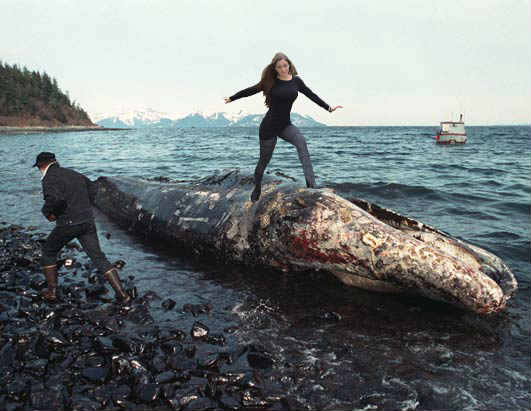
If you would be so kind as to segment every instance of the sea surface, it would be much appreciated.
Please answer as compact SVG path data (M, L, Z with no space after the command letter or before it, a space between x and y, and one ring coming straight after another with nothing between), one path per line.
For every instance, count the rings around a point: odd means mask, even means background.
M341 196L363 198L419 220L501 256L515 274L520 286L504 313L486 318L425 299L378 294L350 288L322 275L262 272L258 269L216 265L171 252L171 244L155 243L123 230L98 212L96 218L100 234L111 233L110 238L100 235L102 247L112 261L122 259L127 263L121 275L133 275L140 294L149 290L182 304L211 303L211 313L198 318L216 333L231 327L237 331L227 336L227 350L254 343L270 354L274 367L261 373L262 382L297 397L306 409L353 410L530 410L530 343L530 171L530 126L468 127L468 144L456 146L438 146L434 140L435 127L335 127L302 129L308 144L319 186L334 187ZM75 168L93 179L100 176L167 177L174 179L191 179L208 176L221 169L236 168L252 173L258 157L257 128L194 128L0 135L0 221L36 227L47 233L53 226L41 216L42 197L39 171L31 167L38 151L54 151L63 166ZM267 172L280 172L294 177L303 185L303 175L295 148L280 139ZM171 321L184 330L190 329L192 320L178 309L169 312L157 310L157 321Z

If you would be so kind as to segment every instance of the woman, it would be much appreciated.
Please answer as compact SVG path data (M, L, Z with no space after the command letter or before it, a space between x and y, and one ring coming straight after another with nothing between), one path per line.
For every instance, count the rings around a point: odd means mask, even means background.
M247 97L262 91L265 97L265 105L269 108L259 127L260 157L254 173L255 186L250 198L254 202L259 199L261 192L261 185L263 174L272 156L277 140L277 135L297 148L299 158L302 164L307 186L311 188L315 187L315 177L305 139L301 134L298 128L293 125L290 120L290 111L299 91L330 113L343 106L332 107L328 105L309 89L298 75L295 67L286 55L282 53L277 53L270 64L263 70L260 82L233 95L224 99L226 104L243 97Z

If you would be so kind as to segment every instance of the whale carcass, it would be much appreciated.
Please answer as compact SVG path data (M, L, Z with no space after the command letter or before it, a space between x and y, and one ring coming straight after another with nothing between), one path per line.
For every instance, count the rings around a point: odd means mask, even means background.
M333 274L345 284L375 291L411 293L442 301L483 314L501 311L517 287L516 279L503 261L493 254L419 222L363 200L346 200L328 189L305 189L286 179L266 176L260 200L255 203L249 201L253 178L236 170L227 170L212 176L194 181L180 182L150 181L124 177L101 177L95 182L98 188L95 203L98 208L113 219L137 231L172 242L175 246L190 250L197 254L215 257L225 261L292 271L319 270Z

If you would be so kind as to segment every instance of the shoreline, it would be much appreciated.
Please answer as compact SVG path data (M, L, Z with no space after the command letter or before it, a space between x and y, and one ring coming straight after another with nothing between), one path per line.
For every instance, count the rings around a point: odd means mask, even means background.
M208 302L179 304L170 298L163 299L151 288L138 295L133 267L120 274L124 287L135 299L127 306L118 305L108 291L108 284L94 268L75 241L62 249L58 263L58 300L54 303L45 302L39 293L47 286L40 264L42 242L46 235L35 228L0 222L0 238L4 251L0 255L0 341L2 361L2 372L0 388L0 409L38 410L142 410L153 409L168 411L186 409L242 409L273 408L285 411L302 408L295 396L283 393L278 387L260 382L279 376L273 355L259 344L239 344L234 334L240 327L237 323L219 332L211 332L216 326L214 307ZM127 262L119 260L113 264L120 271Z
M0 126L0 134L40 133L45 132L60 132L83 131L117 131L132 130L132 128L109 128L98 126L62 126L58 127L36 126L15 127L13 126Z

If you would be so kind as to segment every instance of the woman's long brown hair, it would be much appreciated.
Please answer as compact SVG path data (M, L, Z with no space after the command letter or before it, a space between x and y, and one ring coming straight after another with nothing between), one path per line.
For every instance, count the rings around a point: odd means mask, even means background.
M292 75L296 75L298 74L294 66L290 60L284 53L277 52L269 65L265 67L262 73L261 79L257 86L260 90L262 90L265 97L265 105L270 108L271 98L271 90L274 84L277 77L277 73L275 69L276 64L281 60L286 60L289 65L289 73Z

